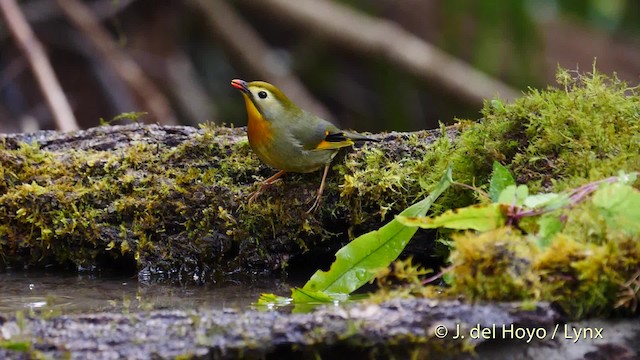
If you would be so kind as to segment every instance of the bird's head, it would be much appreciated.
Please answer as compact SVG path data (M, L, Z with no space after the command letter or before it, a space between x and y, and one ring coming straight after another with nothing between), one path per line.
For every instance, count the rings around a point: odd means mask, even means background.
M245 99L246 106L250 117L259 115L262 119L270 122L288 119L295 113L300 110L283 92L273 85L267 82L259 81L247 82L239 79L235 79L230 82L233 87L241 91Z

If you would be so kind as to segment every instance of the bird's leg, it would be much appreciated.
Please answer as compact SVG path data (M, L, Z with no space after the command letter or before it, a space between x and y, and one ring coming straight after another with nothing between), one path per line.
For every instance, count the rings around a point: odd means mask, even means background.
M307 210L307 213L310 213L316 210L317 207L320 203L321 197L325 187L326 178L328 174L330 163L327 163L325 166L322 178L321 184L318 190L317 195L313 204L309 210Z
M284 170L280 170L275 174L261 183L260 188L253 193L252 194L249 199L248 202L249 205L267 188L278 180L285 172Z

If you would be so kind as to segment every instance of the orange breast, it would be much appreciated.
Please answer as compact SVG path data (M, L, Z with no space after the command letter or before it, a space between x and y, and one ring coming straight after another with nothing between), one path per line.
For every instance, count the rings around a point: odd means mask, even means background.
M268 144L272 141L273 135L270 123L264 119L253 103L245 93L244 95L248 116L248 136L250 144L254 149L268 147Z
M248 123L247 130L249 142L252 149L264 163L270 166L278 168L281 159L278 159L276 154L273 154L273 140L274 135L272 127L269 121L265 120L247 95L243 94L244 95L248 116Z

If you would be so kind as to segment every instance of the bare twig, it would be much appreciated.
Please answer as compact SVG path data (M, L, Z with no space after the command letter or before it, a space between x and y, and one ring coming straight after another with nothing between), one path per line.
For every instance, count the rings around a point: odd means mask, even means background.
M205 14L209 26L222 43L225 48L231 52L233 56L258 77L276 84L300 106L317 114L329 120L334 119L328 109L312 96L298 78L293 75L287 68L277 61L274 53L262 40L255 30L242 19L231 6L222 0L190 0L191 4Z
M435 84L451 94L471 104L477 105L497 95L506 100L511 100L520 96L520 92L456 59L401 28L395 23L370 17L339 3L332 1L304 0L291 1L287 0L246 0L239 3L251 6L274 18L294 24L305 31L312 32L334 42L356 51L383 57L406 71Z
M27 58L54 118L58 129L65 131L73 131L79 128L70 106L42 46L38 40L27 22L15 0L0 0L0 9L13 36Z
M177 123L175 116L166 98L147 77L135 61L118 46L100 24L93 12L83 3L77 0L57 0L58 5L68 18L88 39L99 52L106 62L110 64L118 75L126 82L139 97L143 103L143 111L148 111L155 121L165 124L173 124Z

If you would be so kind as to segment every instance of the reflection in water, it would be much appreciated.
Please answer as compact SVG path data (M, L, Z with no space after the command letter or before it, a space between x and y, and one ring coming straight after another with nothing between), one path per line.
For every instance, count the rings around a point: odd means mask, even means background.
M18 272L0 273L0 313L9 313L23 310L52 315L108 311L113 312L130 312L159 309L221 309L225 308L246 309L264 292L286 292L288 285L279 280L268 279L207 285L195 285L183 286L168 284L143 284L138 282L136 278L108 277L80 274Z

